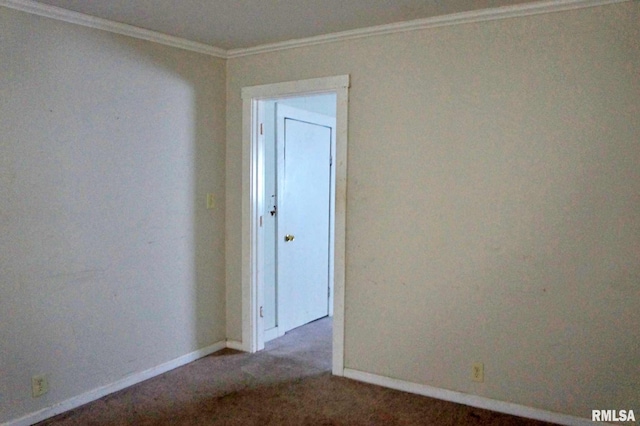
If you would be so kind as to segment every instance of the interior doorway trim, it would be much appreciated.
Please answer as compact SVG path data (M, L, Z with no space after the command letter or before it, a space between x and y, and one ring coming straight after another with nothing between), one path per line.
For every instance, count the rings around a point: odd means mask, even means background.
M259 311L263 301L264 258L260 245L264 240L264 230L261 225L261 218L265 213L265 205L263 185L264 177L264 150L263 141L259 134L258 104L261 100L329 93L336 93L335 192L334 277L334 305L332 359L332 373L342 377L344 369L344 312L346 203L347 171L348 99L349 75L336 76L247 87L242 88L243 115L242 130L242 236L242 350L249 352L255 352L264 346L263 335L259 332L262 322Z

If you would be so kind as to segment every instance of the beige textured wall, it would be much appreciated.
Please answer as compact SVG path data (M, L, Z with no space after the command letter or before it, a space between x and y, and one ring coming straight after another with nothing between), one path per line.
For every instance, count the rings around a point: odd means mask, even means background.
M225 60L29 15L0 6L0 423L31 413L153 367L225 339L224 235L225 145ZM51 391L37 400L31 397L31 375L48 374ZM215 193L217 206L212 210L205 210L205 193Z
M241 87L341 74L351 74L346 252L346 367L405 380L589 418L592 408L639 409L640 267L640 3L630 2L609 6L367 38L232 59L227 67L227 331L229 339L241 339L240 235L241 227ZM469 380L473 361L484 362L486 379L482 385Z

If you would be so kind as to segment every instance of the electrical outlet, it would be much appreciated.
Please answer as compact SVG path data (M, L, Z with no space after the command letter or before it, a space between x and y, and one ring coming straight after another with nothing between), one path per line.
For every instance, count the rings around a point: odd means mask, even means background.
M472 364L472 380L476 382L483 382L484 380L484 367L483 363L479 363L477 362Z
M213 209L214 207L214 194L212 193L207 193L206 202L206 208L209 209Z
M48 380L46 375L38 375L32 377L32 395L34 398L42 396L48 392L49 388Z

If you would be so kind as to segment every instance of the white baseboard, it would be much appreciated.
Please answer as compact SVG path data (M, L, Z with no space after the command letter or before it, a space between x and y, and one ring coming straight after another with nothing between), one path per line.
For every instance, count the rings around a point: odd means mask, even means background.
M192 362L227 347L227 342L223 341L190 353L147 370L133 374L115 382L105 386L97 388L54 405L32 413L20 418L4 423L3 426L29 426L46 419L96 400L110 394L131 386Z
M344 377L359 381L466 405L495 411L518 416L570 426L584 426L594 424L592 420L529 407L521 405L434 387L391 378L351 369L344 368ZM3 426L29 426L46 419L96 400L108 395L182 366L225 348L244 351L242 342L230 340L216 343L212 345L185 355L147 370L126 377L111 384L95 389L62 402L3 424Z
M548 411L474 395L434 387L405 381L351 369L344 368L344 377L359 381L394 389L470 406L518 416L570 426L584 426L595 424L589 419L582 418Z
M237 341L233 340L227 340L226 343L226 347L232 349L240 351L246 351L242 342Z
M264 342L267 342L277 338L280 337L278 327L274 327L272 328L264 331Z

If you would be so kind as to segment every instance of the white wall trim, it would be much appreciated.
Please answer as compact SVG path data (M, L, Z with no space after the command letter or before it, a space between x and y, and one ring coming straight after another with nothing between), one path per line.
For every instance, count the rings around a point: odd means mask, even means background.
M279 333L279 327L277 326L265 331L264 332L264 342L270 341L277 338L282 336Z
M365 37L463 24L557 12L624 2L632 0L551 0L445 15L353 30L245 48L227 50L169 35L80 13L30 0L0 0L0 5L28 13L145 40L226 59L295 48Z
M363 382L403 391L470 406L542 421L550 422L570 426L583 426L597 424L588 419L549 411L492 399L484 397L430 386L387 377L352 369L344 368L344 377Z
M348 75L339 75L341 76L324 77L297 81L268 84L248 87L243 87L241 93L242 100L257 99L267 99L276 97L299 96L301 92L306 93L321 93L342 88L348 88L350 84Z
M445 15L353 30L244 48L228 50L141 28L108 20L29 0L0 0L0 5L32 14L145 40L226 59L296 48L373 36L434 28L446 26L520 17L592 7L624 2L633 0L551 0Z
M261 192L262 173L261 162L263 162L257 128L258 101L265 99L279 98L297 95L305 96L317 93L327 93L334 92L336 96L335 209L334 258L334 301L332 367L333 374L342 376L344 355L344 302L345 268L346 200L347 172L348 105L349 74L329 77L277 83L242 88L242 225L241 235L242 255L241 259L242 267L241 283L242 295L242 335L243 351L254 352L260 349L261 338L263 334L258 332L260 325L258 313L260 285L262 274L259 266L260 258L256 249L260 244L261 229L258 225L263 206L263 198Z
M149 41L182 49L196 52L222 58L227 58L227 52L223 49L173 36L168 35L161 33L88 15L49 5L44 4L31 0L0 0L0 5L24 12L74 24Z
M243 343L238 341L232 340L227 340L226 345L227 348L236 350L241 351L245 351L245 349Z
M315 45L373 36L428 29L439 27L519 17L578 9L631 1L632 0L550 0L516 5L445 15L359 29L334 33L312 37L262 45L248 48L232 49L227 51L227 58L233 58Z
M204 357L227 347L228 342L222 341L201 349L200 349L177 358L144 371L132 374L113 383L97 388L54 405L29 414L23 417L4 423L5 426L28 426L73 409L149 379L155 377Z

